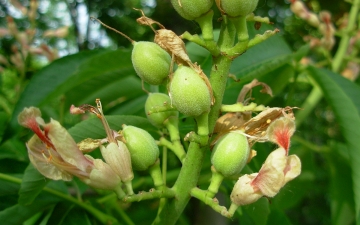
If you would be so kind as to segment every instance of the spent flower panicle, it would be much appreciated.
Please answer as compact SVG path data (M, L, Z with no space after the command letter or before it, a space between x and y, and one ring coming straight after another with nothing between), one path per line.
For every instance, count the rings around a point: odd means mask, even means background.
M84 156L77 146L75 142L65 128L61 126L58 121L51 119L49 123L45 123L41 117L41 113L39 109L34 107L26 108L19 114L18 119L19 124L32 130L35 134L27 143L28 154L31 162L38 171L46 177L56 180L63 179L61 180L70 181L74 175L76 176L89 185L96 188L115 190L122 180L112 171L108 165L101 160L92 158L89 156Z

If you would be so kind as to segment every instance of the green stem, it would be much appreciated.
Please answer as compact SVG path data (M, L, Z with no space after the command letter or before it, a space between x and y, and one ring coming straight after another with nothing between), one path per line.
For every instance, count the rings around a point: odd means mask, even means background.
M102 223L105 224L119 224L117 220L114 218L103 213L90 205L83 202L78 201L77 199L70 196L62 192L46 187L42 189L44 191L54 195L65 200L75 204L82 208L93 215L96 218ZM23 183L22 182L22 180L2 173L0 173L0 179L8 181L19 184Z
M180 141L173 143L167 140L166 138L162 137L161 137L158 143L158 145L160 145L166 147L172 151L178 158L182 163L185 158L186 154L184 150L182 145L181 145Z
M174 151L176 151L176 154L181 162L182 162L185 157L186 153L182 144L181 143L180 139L180 135L178 127L178 117L170 117L165 123L165 125L169 133L171 141L172 141L174 147Z
M231 203L231 205L228 211L230 217L232 217L237 209L239 208L239 206L233 203Z
M322 98L323 97L322 92L319 86L315 85L314 86L311 92L301 107L300 106L301 110L298 110L295 115L296 119L296 126L299 127L302 123L305 120Z
M125 187L128 195L133 195L134 194L132 186L132 180L124 182Z
M140 201L153 199L160 198L174 198L175 194L175 191L169 188L165 188L161 190L158 190L152 189L148 192L141 192L137 194L129 196L126 196L126 197L122 199L124 202L138 202Z
M208 12L201 16L195 19L195 20L200 26L202 32L202 36L204 40L209 41L213 41L214 37L213 32L213 26L212 19L214 14L213 10L209 10Z
M121 199L126 196L125 192L123 191L121 186L122 186L120 182L120 185L117 186L114 191L116 195L119 199Z
M208 113L206 112L199 116L195 118L195 119L197 123L198 131L197 130L198 135L203 136L208 136L209 132L208 119Z
M319 146L316 144L314 144L305 139L304 139L299 136L295 135L291 137L291 141L294 141L311 150L318 153L327 153L331 152L331 148L330 148L327 146Z
M205 154L205 148L201 149L197 143L191 142L189 146L188 152L185 159L181 170L177 180L172 188L175 192L175 198L169 199L165 204L162 210L153 224L158 224L171 225L176 223L184 209L191 197L190 192L192 188L196 187L202 166L203 161Z
M212 175L210 184L208 188L208 197L213 198L218 192L220 186L224 178L224 176L216 171L214 167L213 166L211 167Z
M168 152L166 147L164 145L163 149L162 162L162 177L164 185L166 185L166 181L167 167L167 152Z
M210 133L211 133L215 126L216 121L219 116L221 112L222 101L224 94L226 86L226 83L231 63L231 59L227 58L228 57L220 56L222 57L217 57L213 59L213 65L210 77L210 82L212 86L215 100L215 103L212 108L209 114L209 129Z
M149 172L154 182L154 185L157 190L159 190L163 188L164 186L163 177L161 171L160 165L160 161L159 159L155 162L156 163L149 168Z
M191 196L192 196L200 200L210 207L215 211L226 217L230 218L231 217L228 212L225 206L220 206L218 201L215 199L208 197L208 192L200 189L198 188L193 188L191 191Z
M356 26L356 21L357 21L360 3L360 0L353 0L352 2L352 6L350 12L347 26L339 44L339 46L334 57L333 63L332 64L332 68L333 72L339 72L343 63L344 57L346 53L349 43L351 36L351 32L353 32Z

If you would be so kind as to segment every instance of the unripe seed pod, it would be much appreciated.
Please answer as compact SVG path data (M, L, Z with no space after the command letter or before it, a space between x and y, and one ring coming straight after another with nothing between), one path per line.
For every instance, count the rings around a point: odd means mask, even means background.
M147 169L155 163L159 156L159 149L153 137L146 131L142 129L132 126L128 126L124 125L123 127L122 134L125 140L125 143L130 153L133 169L136 170L142 171Z
M159 85L163 83L167 78L170 70L171 58L169 54L157 44L152 42L135 42L131 58L133 66L138 76L144 81L150 84L155 85Z
M196 71L189 67L185 66L179 66L175 72L172 80L170 86L170 93L172 104L176 107L178 111L188 116L198 116L210 110L211 102L211 97L209 89L206 84L204 80L198 75Z
M168 95L161 93L150 93L146 101L145 106L145 110L147 117L151 124L152 124L157 127L162 127L164 126L164 122L170 117L178 117L178 111L174 111L156 112L152 113L148 115L149 110L154 110L154 108L163 106L168 105L170 106L171 102L170 98Z
M193 20L199 17L207 12L211 9L213 2L213 0L195 0L197 1L191 0L171 0L171 2L175 10L184 18L188 20Z
M233 131L227 134L226 134L217 141L213 149L211 160L212 164L216 170L216 171L220 173L226 177L232 176L238 174L242 170L246 163L249 157L250 150L249 145L247 139L241 131Z
M258 0L216 0L216 3L221 12L222 12L232 17L245 16L251 13L255 10L258 3Z

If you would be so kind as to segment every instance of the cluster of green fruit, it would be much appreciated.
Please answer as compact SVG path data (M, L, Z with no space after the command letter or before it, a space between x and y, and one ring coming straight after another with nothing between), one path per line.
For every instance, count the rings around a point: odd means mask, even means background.
M169 95L161 93L150 93L145 105L145 111L147 112L165 105L174 107L175 110L164 111L147 114L149 121L156 127L166 127L170 120L178 119L178 112L188 116L195 117L209 113L212 103L212 92L197 70L187 65L179 65L172 75L172 59L168 52L155 43L151 42L133 42L134 47L132 53L132 62L137 75L145 82L152 85L160 85L169 82ZM246 163L249 157L250 149L247 139L241 131L229 133L223 136L215 145L212 155L212 164L217 171L226 177L234 175L239 173ZM200 17L208 12L211 8L213 4L214 0L201 0L197 1L189 0L171 0L172 4L177 12L184 18L189 20L193 20ZM252 12L257 6L258 0L229 0L225 1L217 0L216 4L221 13L233 17L245 16Z

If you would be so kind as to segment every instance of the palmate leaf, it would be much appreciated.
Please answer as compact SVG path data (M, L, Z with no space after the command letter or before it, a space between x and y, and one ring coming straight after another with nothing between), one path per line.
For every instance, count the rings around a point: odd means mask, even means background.
M309 67L308 70L310 74L322 89L324 96L334 111L337 120L339 124L340 129L345 140L350 157L350 162L352 171L353 189L354 193L355 209L357 221L357 224L360 224L359 216L360 210L360 147L359 143L360 133L360 119L356 105L354 100L360 97L360 87L354 86L351 87L351 92L342 88L340 84L346 82L339 75L327 70L313 67ZM335 76L339 76L335 80Z
M18 127L17 120L17 115L24 107L33 106L40 106L58 97L75 88L81 84L85 84L91 90L97 90L102 87L102 82L114 81L118 77L124 77L134 73L131 61L131 51L122 49L117 51L103 50L84 52L62 58L52 63L34 75L30 82L22 94L14 110L11 122L11 127L14 128ZM98 78L95 86L90 84L90 80ZM84 96L89 95L84 90L80 90L80 93ZM109 78L104 80L102 77Z

